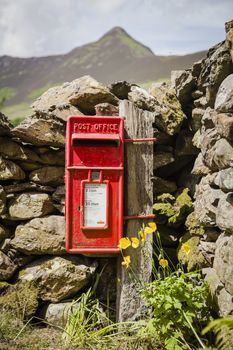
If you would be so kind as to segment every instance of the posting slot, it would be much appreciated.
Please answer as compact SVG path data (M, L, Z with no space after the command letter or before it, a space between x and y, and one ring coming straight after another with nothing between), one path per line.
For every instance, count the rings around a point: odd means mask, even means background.
M118 147L120 142L120 140L119 135L113 134L90 134L74 133L72 136L72 143L74 147L86 146L89 147Z

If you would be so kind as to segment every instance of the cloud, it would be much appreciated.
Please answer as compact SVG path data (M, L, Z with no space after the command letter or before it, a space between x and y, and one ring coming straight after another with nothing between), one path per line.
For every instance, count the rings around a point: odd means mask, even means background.
M0 55L7 54L15 56L34 56L65 53L76 47L97 39L114 26L121 26L135 38L151 48L158 54L191 52L207 48L217 42L224 39L224 22L230 20L229 16L233 13L233 4L232 0L151 0L39 0L0 0L0 31L1 35L0 48Z

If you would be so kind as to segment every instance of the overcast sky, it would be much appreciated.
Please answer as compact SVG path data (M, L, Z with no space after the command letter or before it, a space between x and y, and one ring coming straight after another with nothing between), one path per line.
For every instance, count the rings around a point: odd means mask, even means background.
M23 57L65 53L76 47L98 39L106 32L115 26L121 26L136 39L148 46L157 54L183 54L206 49L225 38L224 22L233 19L233 0L0 0L0 55L8 54L9 55Z

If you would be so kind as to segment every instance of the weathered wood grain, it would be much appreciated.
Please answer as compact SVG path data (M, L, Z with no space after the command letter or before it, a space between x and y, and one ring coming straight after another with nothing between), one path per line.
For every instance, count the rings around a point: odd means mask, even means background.
M151 180L153 173L153 142L147 142L143 143L125 143L125 181L124 216L143 214L152 214L153 196L153 184ZM128 248L124 255L131 255L131 266L127 269L121 267L121 260L118 261L118 298L117 303L118 317L118 321L134 320L142 317L148 310L141 296L141 288L145 282L150 281L152 270L152 235L147 237L147 241L143 249L138 249ZM125 117L125 138L149 138L153 137L153 129L152 124L154 120L153 113L136 108L131 102L125 100L120 102L119 111L119 115ZM139 231L143 224L147 224L149 219L145 220L135 219L137 220L125 220L124 233L127 237L132 237L137 236Z

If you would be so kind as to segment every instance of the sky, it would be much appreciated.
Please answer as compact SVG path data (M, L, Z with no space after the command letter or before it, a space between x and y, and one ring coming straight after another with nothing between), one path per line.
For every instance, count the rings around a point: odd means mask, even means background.
M113 27L120 26L136 39L152 49L154 53L159 55L184 54L207 49L225 38L224 23L233 19L233 0L0 0L0 55L8 55L20 57L42 56L67 53L74 48L98 39Z

